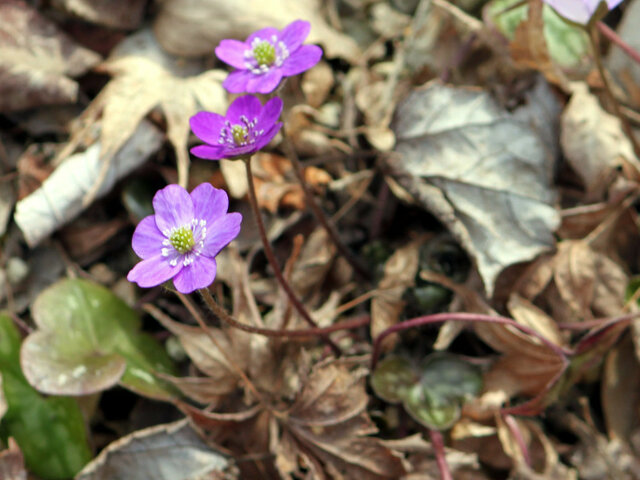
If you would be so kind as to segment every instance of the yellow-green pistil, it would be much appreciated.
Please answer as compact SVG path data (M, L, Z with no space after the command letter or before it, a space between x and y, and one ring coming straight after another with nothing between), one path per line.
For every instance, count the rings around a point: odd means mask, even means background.
M244 127L240 125L234 125L231 130L232 137L234 142L237 146L242 146L246 144L248 135L248 130Z
M258 65L262 66L263 65L270 66L275 62L276 58L276 49L270 42L266 41L262 41L256 45L253 49L253 55Z
M181 227L172 232L169 239L170 244L175 248L175 250L181 254L184 254L191 251L194 247L195 243L192 230L186 227Z

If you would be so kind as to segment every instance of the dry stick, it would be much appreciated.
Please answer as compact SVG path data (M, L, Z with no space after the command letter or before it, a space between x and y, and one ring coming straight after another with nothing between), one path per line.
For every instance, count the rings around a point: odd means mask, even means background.
M355 329L369 324L371 319L367 316L361 317L322 328L312 328L301 330L276 330L257 327L249 325L239 322L226 312L226 310L219 305L207 289L198 290L205 302L215 316L230 326L250 333L257 334L269 337L286 338L299 338L319 336L324 336L337 331Z
M429 434L434 451L438 468L440 472L440 476L441 480L454 480L446 460L446 455L442 433L438 430L428 429Z
M258 228L266 257L274 272L275 277L287 294L294 307L306 322L313 328L318 328L318 326L296 295L289 283L285 278L272 250L266 231L258 205L251 166L251 157L244 159L248 185L248 191L250 202ZM326 334L321 337L332 349L337 356L342 353L340 348Z
M624 131L631 142L636 155L640 155L640 146L635 137L628 120L623 114L619 103L615 97L603 65L599 49L598 32L597 25L588 26L588 33L592 48L595 62L599 73L602 79L605 91L613 105L614 112L621 122Z
M327 233L334 244L340 253L360 276L368 280L372 278L370 273L367 268L363 266L345 244L341 240L333 224L326 216L319 206L304 177L304 168L291 142L286 134L285 128L283 125L282 133L285 140L284 146L287 156L292 164L294 172L300 185L301 185L307 203L318 221Z

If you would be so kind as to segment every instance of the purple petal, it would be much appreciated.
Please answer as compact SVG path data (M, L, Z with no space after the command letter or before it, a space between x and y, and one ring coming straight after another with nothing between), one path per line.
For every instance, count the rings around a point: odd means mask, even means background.
M242 69L246 68L245 64L246 60L244 56L245 51L249 49L248 45L237 40L230 39L226 39L221 41L219 45L215 49L216 56L222 61L235 68Z
M273 126L280 116L282 112L283 108L283 101L279 97L275 97L266 102L264 107L259 117L258 116L257 128L261 129L268 130Z
M159 230L164 233L166 230L170 230L175 227L179 227L189 225L194 217L194 210L191 198L185 189L178 185L169 185L155 193L153 200L153 206L156 213L155 218L156 224Z
M195 258L194 262L182 269L173 279L174 287L180 292L184 294L188 294L198 289L205 288L212 284L217 270L217 265L215 259L201 256Z
M224 215L228 211L229 200L227 194L224 190L214 188L210 183L202 183L190 193L194 206L194 218L201 220L205 220L209 230L211 224L218 218Z
M250 155L254 153L259 149L253 144L247 144L247 145L226 149L224 158L231 159L247 155Z
M310 32L311 26L309 22L301 20L296 20L288 25L280 32L279 39L284 42L290 52L295 51L304 41Z
M224 125L225 118L217 113L202 111L191 117L189 121L191 129L196 136L201 140L212 145L216 145L220 137L220 132Z
M271 40L272 36L278 37L279 32L276 28L268 27L257 31L253 33L247 38L246 43L249 47L255 38L259 38L261 40Z
M246 88L248 92L253 92L265 94L273 92L278 86L283 76L283 74L280 68L272 68L267 73L260 75L254 75L247 83Z
M242 217L240 213L234 212L223 216L215 220L215 222L208 226L207 235L204 241L204 245L201 250L201 254L211 258L214 257L239 234Z
M558 14L567 19L577 23L583 24L587 24L592 15L595 8L600 0L595 0L595 6L592 7L587 5L586 0L545 0L545 2L553 8Z
M269 143L275 136L282 126L284 124L281 122L277 122L271 129L267 131L258 139L254 145L255 150L257 151L261 149Z
M291 54L284 62L281 69L284 76L291 76L296 75L305 71L316 65L322 57L323 52L321 48L315 45L303 45L296 51Z
M240 117L245 116L249 121L259 116L262 109L262 103L255 95L245 95L235 99L228 108L226 118L233 126L237 124L244 125Z
M154 214L142 219L137 226L132 237L132 248L137 255L143 259L150 258L158 255L163 247L162 242L167 238L163 236L161 231L157 227Z
M128 273L127 278L129 281L137 283L140 287L147 288L153 287L161 284L175 276L183 267L182 263L178 262L176 266L171 266L166 257L160 255L144 260L135 265L133 269Z
M218 160L226 157L225 152L225 148L221 146L200 145L190 149L190 153L195 156L199 158L211 160Z
M254 74L247 70L238 70L230 73L225 79L222 84L225 89L231 93L240 93L247 92L246 86L249 80L254 77Z

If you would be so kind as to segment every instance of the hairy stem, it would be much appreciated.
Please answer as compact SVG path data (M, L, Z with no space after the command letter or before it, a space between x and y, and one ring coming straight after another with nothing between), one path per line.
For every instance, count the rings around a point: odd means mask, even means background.
M358 275L367 280L371 280L372 276L368 269L364 266L341 240L335 227L329 218L327 217L318 204L304 177L304 168L291 142L286 134L284 125L282 131L284 139L284 146L286 154L293 166L293 170L304 193L306 202L312 211L315 217L327 233L339 252L348 262Z
M288 338L305 338L317 336L324 336L337 331L354 329L370 324L370 318L365 316L323 328L312 328L301 330L276 330L257 327L249 325L239 322L226 312L226 310L217 303L208 289L201 289L199 292L207 305L214 315L230 326L250 333L257 334L269 337Z
M589 27L588 32L597 69L602 79L605 91L611 102L612 103L614 112L621 122L624 131L631 142L636 155L640 155L640 145L637 141L628 120L621 110L620 105L614 94L609 81L607 73L604 68L600 52L598 36L598 25L594 24Z
M438 468L440 472L440 476L441 480L453 480L451 472L446 460L446 455L443 437L440 431L432 429L428 429L430 438L434 451Z
M522 325L509 318L490 315L471 313L438 313L419 317L396 324L386 329L375 339L373 347L371 363L371 371L375 368L380 354L382 342L389 335L408 329L426 325L443 323L447 321L458 321L476 323L489 323L509 325L519 330L524 333L536 338L543 344L560 357L565 358L572 352L553 343L528 326Z
M304 320L313 328L318 328L317 324L312 318L307 310L297 296L289 283L284 276L269 242L264 224L257 200L251 165L251 157L244 159L247 178L249 199L254 215L257 224L265 255L274 272L275 277L287 295L291 303ZM336 355L341 355L341 349L326 335L322 335L322 339L330 346Z

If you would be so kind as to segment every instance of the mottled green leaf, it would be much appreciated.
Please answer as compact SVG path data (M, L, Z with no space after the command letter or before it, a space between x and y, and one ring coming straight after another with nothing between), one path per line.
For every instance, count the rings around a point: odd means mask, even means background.
M43 398L26 380L20 368L20 336L8 315L0 314L0 360L1 388L8 407L6 413L0 420L0 436L6 442L9 436L15 439L24 455L26 463L30 471L45 479L64 479L73 477L92 457L87 441L82 413L74 399L63 397L55 397Z
M393 403L399 402L405 399L410 388L419 380L419 376L414 372L411 363L407 359L397 356L388 356L378 363L372 374L371 381L371 385L377 396L388 402Z
M173 373L171 361L158 343L146 334L140 332L140 320L134 311L106 288L88 281L79 279L64 279L42 292L35 301L32 308L32 314L38 327L23 343L21 360L25 376L34 387L43 392L53 394L83 395L109 388L119 381L124 386L144 395L166 399L171 394L168 386L154 376L154 372Z

